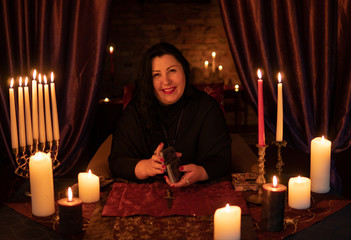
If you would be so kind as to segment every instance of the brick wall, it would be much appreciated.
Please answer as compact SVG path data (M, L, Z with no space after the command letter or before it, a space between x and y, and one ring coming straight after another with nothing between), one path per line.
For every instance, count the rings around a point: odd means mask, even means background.
M108 44L106 52L103 87L101 95L118 96L122 94L122 85L133 82L136 76L137 69L142 53L150 46L161 41L166 41L171 43L180 49L188 60L193 70L195 82L200 82L223 81L226 83L230 82L233 84L239 83L238 79L226 37L217 0L190 1L181 1L171 0L167 1L145 0L113 0L111 10L111 20L109 29ZM204 78L204 61L208 60L211 65L212 59L211 54L214 50L217 54L216 59L216 67L220 64L223 66L222 74L223 78L219 80L218 78ZM110 56L107 49L109 45L115 46L115 51L112 56L113 62L113 73L111 74Z

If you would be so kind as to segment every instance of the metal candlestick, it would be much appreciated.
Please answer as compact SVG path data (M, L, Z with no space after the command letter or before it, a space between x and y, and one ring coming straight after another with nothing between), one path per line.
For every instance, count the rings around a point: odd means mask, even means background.
M262 146L256 145L258 148L258 175L256 181L256 182L258 189L258 195L253 195L249 196L248 201L255 204L261 204L262 202L262 187L266 182L264 175L265 173L265 165L264 167L265 161L265 151L268 146L269 145Z
M56 140L44 143L39 143L38 139L34 139L33 144L34 145L28 145L25 147L14 148L12 149L13 153L14 154L16 159L17 167L15 171L15 174L22 177L29 178L29 161L30 157L36 153L36 152L41 151L46 153L50 152L50 155L52 160L52 164L53 170L57 168L60 164L60 163L57 158L58 154L59 140Z
M281 149L282 147L286 147L287 142L284 140L282 141L276 141L272 142L278 147L277 153L278 161L276 165L277 170L278 172L278 176L281 177L282 169L282 167L284 164L281 154Z

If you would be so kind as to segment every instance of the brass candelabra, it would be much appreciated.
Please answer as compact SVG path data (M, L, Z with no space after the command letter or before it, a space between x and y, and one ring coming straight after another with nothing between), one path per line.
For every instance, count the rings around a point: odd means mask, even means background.
M47 153L51 152L50 153L52 161L52 164L53 170L57 168L60 164L60 163L57 158L58 154L59 142L59 140L55 140L48 142L43 143L39 143L38 139L34 139L33 141L33 145L28 145L25 147L13 148L12 150L14 155L15 155L17 166L16 171L15 169L15 174L22 177L29 178L29 161L30 157L36 153L37 151L41 151Z
M281 149L282 147L286 147L287 143L284 139L283 141L273 141L273 145L274 144L276 145L278 149L277 150L277 158L278 160L276 166L278 174L278 175L280 178L283 170L282 166L284 165L284 164L281 153Z

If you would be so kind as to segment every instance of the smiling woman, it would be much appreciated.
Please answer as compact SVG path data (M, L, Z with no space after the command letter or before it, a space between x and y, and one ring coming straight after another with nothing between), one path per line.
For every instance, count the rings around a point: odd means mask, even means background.
M231 160L231 141L222 110L216 100L204 92L197 90L190 82L190 76L189 63L175 46L167 43L159 43L148 49L143 56L141 70L137 79L133 97L123 113L113 135L111 154L109 158L109 163L111 171L114 176L133 180L144 180L148 179L155 180L163 175L168 184L174 187L184 187L199 181L204 181L218 178L230 173ZM161 154L163 149L170 146L174 147L180 160L179 170L183 172L183 176L177 183L172 183L165 174L166 164Z

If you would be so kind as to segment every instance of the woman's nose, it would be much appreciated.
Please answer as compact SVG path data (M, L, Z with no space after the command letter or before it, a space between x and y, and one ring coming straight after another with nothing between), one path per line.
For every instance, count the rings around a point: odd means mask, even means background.
M162 83L165 85L167 85L171 84L172 80L166 75L164 75L162 79Z

